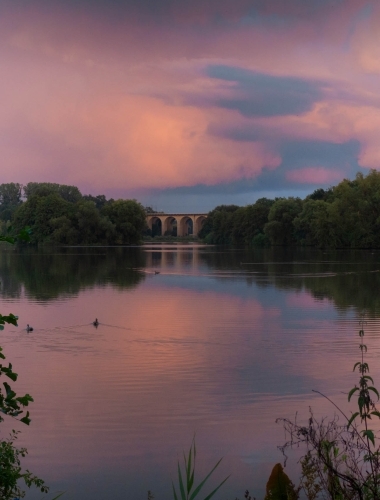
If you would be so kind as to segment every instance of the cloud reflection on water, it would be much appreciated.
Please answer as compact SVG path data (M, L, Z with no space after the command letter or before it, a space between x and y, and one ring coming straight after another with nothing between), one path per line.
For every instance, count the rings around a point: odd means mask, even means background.
M77 500L90 491L93 499L103 499L110 490L115 499L129 497L145 499L147 489L152 489L158 498L167 498L170 493L170 475L175 473L176 459L196 431L201 460L199 475L221 456L226 456L220 474L234 472L225 489L227 498L241 496L246 488L259 497L270 469L281 458L275 447L283 441L282 429L273 422L279 416L292 417L298 410L306 416L309 403L319 412L331 413L331 407L310 391L317 389L343 402L346 396L338 393L352 386L350 373L357 354L354 303L340 310L335 306L336 296L330 292L351 284L352 274L342 274L342 262L331 256L335 263L318 261L315 256L299 255L292 262L288 255L260 254L256 267L258 274L245 274L240 262L252 262L253 256L238 252L190 247L176 251L169 249L132 258L141 265L133 273L145 279L133 279L134 286L119 286L120 280L104 271L104 261L83 256L69 257L82 264L84 276L91 276L73 293L71 276L60 273L58 290L51 289L51 299L41 301L32 281L19 272L12 274L12 269L23 269L22 264L13 265L23 255L0 259L0 271L14 291L21 276L27 293L11 297L3 289L3 305L20 315L20 328L5 332L2 339L7 355L19 373L19 392L29 391L36 400L32 409L33 424L21 434L21 442L30 448L29 466L57 488L69 490L68 498ZM377 356L378 323L374 318L368 325L368 341L371 358ZM343 267L366 272L377 263L348 260ZM67 256L61 256L52 267L47 260L45 281L57 266L67 264ZM34 334L27 334L21 327L26 321L34 325ZM117 261L129 269L128 252ZM96 330L91 323L96 315L101 324ZM317 277L310 276L311 265L318 271ZM326 288L322 300L319 294L323 283ZM159 276L144 271L161 270ZM375 381L380 375L374 366ZM238 271L233 277L225 275Z

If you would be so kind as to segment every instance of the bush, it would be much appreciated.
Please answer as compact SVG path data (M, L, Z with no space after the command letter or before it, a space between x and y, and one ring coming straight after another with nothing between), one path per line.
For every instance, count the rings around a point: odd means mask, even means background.
M290 447L303 445L307 451L301 460L302 472L299 490L303 490L308 500L313 500L317 498L320 491L325 498L337 500L380 500L380 447L376 443L377 437L375 431L369 427L373 418L380 418L380 413L376 408L372 399L373 395L379 400L379 394L373 383L372 377L368 375L369 367L364 358L368 347L363 343L364 337L364 321L361 319L359 332L361 357L354 367L359 373L359 382L348 392L348 402L356 394L358 410L349 415L344 412L331 400L319 392L315 391L328 399L339 412L329 419L316 420L311 409L308 425L300 425L296 420L278 419L283 425L290 439L280 448L284 454L286 463L286 450Z

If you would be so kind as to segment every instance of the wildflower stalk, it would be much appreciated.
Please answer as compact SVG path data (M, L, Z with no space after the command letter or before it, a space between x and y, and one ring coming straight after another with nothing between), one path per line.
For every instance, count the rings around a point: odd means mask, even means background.
M301 487L309 500L313 499L317 493L321 492L327 498L338 500L380 500L380 448L377 443L376 436L371 424L373 418L380 418L380 413L377 409L373 400L374 394L379 400L379 393L374 384L373 378L369 374L369 366L365 359L367 347L364 341L364 316L359 320L360 354L360 360L354 364L353 371L359 371L359 382L348 392L348 402L352 399L353 395L357 395L358 410L349 416L327 396L318 391L314 391L328 400L336 409L339 413L331 419L324 418L318 422L315 418L311 409L308 426L302 426L298 424L297 420L279 419L290 437L289 441L279 448L283 453L286 461L287 457L285 452L287 448L302 444L306 446L306 453L301 459L302 470ZM342 425L339 420L339 414L343 417L346 423Z

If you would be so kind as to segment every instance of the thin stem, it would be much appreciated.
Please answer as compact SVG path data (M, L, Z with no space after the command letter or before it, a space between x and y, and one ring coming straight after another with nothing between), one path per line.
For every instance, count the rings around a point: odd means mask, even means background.
M377 489L377 476L374 472L373 459L373 454L371 450L370 440L367 433L368 429L368 423L367 410L366 410L363 417L366 433L368 452L372 476L374 481L374 486L375 498L378 498L378 495L376 495ZM364 327L365 323L364 319L360 319L359 323L362 335L361 336L361 362L360 373L362 378L364 375L364 368L363 370L364 362L364 345L363 341L364 335ZM369 392L368 390L367 388L367 392Z
M348 422L349 420L349 419L345 413L341 410L341 408L336 405L333 400L332 400L324 394L321 392L316 390L312 390L312 392L320 394L323 397L331 403L344 417ZM364 445L366 445L366 442L361 435L353 425L352 428L357 435L359 439L363 442Z

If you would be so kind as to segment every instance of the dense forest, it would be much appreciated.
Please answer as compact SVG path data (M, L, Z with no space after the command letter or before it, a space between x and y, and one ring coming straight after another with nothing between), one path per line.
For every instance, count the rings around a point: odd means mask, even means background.
M104 195L82 195L77 187L50 183L35 183L31 182L24 186L17 183L0 184L0 227L1 233L5 233L10 226L16 234L22 229L26 227L30 228L31 243L72 244L132 244L140 242L146 223L144 207L135 200L107 200Z
M240 207L233 205L220 205L210 212L199 235L206 243L261 246L291 246L295 245L340 248L380 248L380 173L372 169L366 177L359 172L352 181L346 179L337 185L326 190L318 189L304 199L294 197L270 199L262 198L251 205Z

